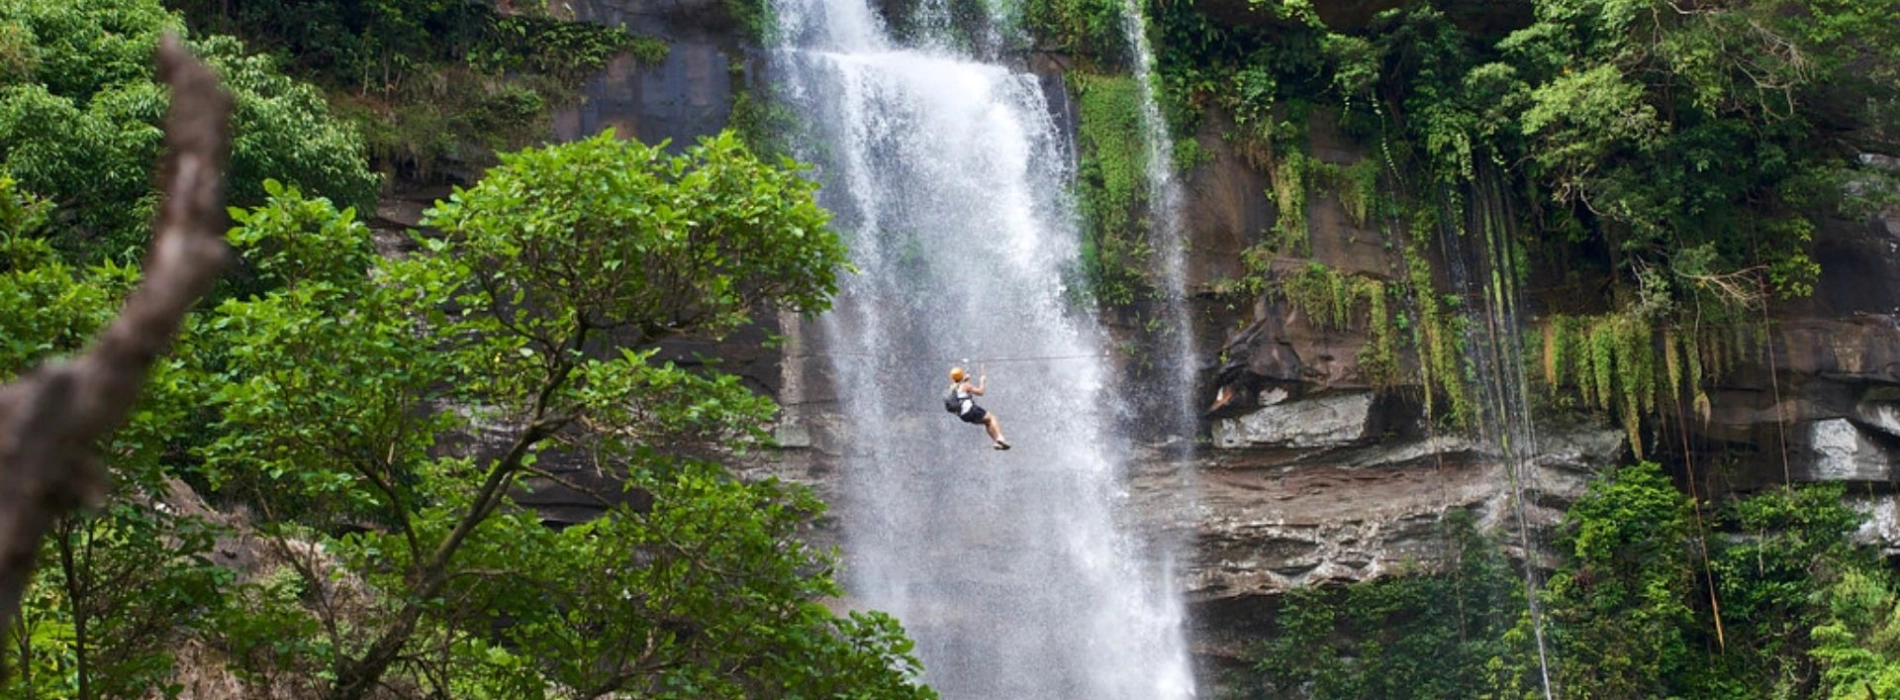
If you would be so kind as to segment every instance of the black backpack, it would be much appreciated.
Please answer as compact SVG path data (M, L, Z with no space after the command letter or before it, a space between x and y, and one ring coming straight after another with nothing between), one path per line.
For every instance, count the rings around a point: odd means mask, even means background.
M946 411L955 414L961 413L962 401L957 395L958 385L953 385L944 396L944 406Z

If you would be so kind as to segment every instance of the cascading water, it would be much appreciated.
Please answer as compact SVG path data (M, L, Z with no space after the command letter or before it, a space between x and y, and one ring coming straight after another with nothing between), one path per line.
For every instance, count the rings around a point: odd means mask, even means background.
M1184 196L1172 169L1173 142L1154 95L1153 55L1148 42L1141 0L1123 0L1124 33L1132 51L1140 96L1142 124L1148 147L1145 171L1149 194L1151 242L1160 259L1159 312L1170 322L1164 326L1172 347L1162 361L1168 364L1173 410L1165 434L1182 437L1191 445L1199 425L1191 392L1178 389L1196 386L1198 368L1193 361L1198 356L1185 290L1186 241L1182 229L1181 207Z
M776 10L782 44L772 52L771 81L809 130L794 150L816 166L823 200L852 248L858 274L845 276L833 311L821 319L813 352L828 356L851 440L840 497L847 584L855 604L896 614L917 643L927 682L948 698L1186 698L1194 694L1180 602L1139 527L1120 482L1129 445L1112 427L1121 389L1109 381L1099 323L1071 303L1060 282L1079 255L1073 210L1064 193L1072 160L1037 77L954 55L940 37L921 48L898 46L863 0L780 0ZM1014 451L993 451L981 428L963 424L937 407L950 367L959 357L988 358L988 394L980 402L1000 417Z
M1470 231L1445 234L1453 284L1478 303L1466 337L1477 364L1491 369L1477 374L1479 430L1501 451L1511 491L1510 517L1514 522L1518 547L1522 550L1527 611L1532 627L1542 691L1546 700L1555 697L1551 677L1551 659L1544 632L1544 621L1538 602L1540 586L1540 544L1532 541L1529 497L1539 489L1531 456L1538 453L1536 426L1529 410L1528 382L1522 361L1524 351L1518 302L1516 257L1504 230L1508 220L1503 197L1496 189L1495 175L1489 175L1473 188L1476 201L1470 204ZM1462 240L1467 233L1483 234L1469 265Z

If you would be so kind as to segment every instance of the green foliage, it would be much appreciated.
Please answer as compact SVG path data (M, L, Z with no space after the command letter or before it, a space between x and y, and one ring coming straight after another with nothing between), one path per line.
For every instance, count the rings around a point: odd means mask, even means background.
M387 673L405 673L440 694L502 697L540 696L553 684L590 696L620 691L663 697L749 697L784 688L830 687L886 697L927 696L900 629L886 618L838 619L815 600L836 593L830 556L796 543L795 529L823 511L807 490L770 483L748 484L688 455L745 450L762 444L774 407L732 377L653 363L651 344L675 334L718 335L772 303L813 312L827 306L846 252L791 163L773 167L754 159L728 132L668 157L663 149L604 136L505 156L483 181L437 204L426 219L444 234L407 259L378 258L350 213L273 183L270 206L239 213L231 241L245 251L268 292L227 300L203 328L220 336L219 351L200 357L222 379L208 401L220 411L214 440L198 449L206 479L272 515L260 528L280 543L317 535L359 586L355 614L318 606L310 618L282 605L281 587L261 583L240 595L240 608L288 628L275 645L248 627L232 633L253 678L327 658L333 692L354 695ZM562 461L623 475L643 505L556 533L508 496L528 476L560 480L538 465ZM448 447L480 426L501 442L497 450ZM297 570L306 591L340 585L312 564ZM404 649L432 650L414 671L394 663ZM611 353L598 345L609 337L629 346Z
M366 0L359 2L295 2L280 0L225 4L211 0L176 0L172 4L199 29L236 35L265 51L287 57L294 72L333 83L380 89L408 78L408 70L432 61L458 59L483 39L497 18L493 4L442 0Z
M1134 59L1124 27L1124 3L1113 0L1026 0L1021 10L1026 29L1038 38L1038 48L1066 55L1081 61L1084 71L1104 73L1127 67Z
M1418 157L1446 163L1426 166L1429 185L1458 180L1441 172L1463 173L1472 180L1475 134L1451 131L1452 122L1441 118L1425 154L1414 154L1390 120L1392 81L1463 61L1457 33L1429 6L1367 38L1327 31L1308 4L1258 4L1254 11L1274 14L1279 20L1250 29L1216 23L1185 6L1156 3L1152 10L1163 103L1177 127L1199 123L1194 113L1214 106L1232 117L1236 128L1227 135L1237 151L1267 177L1276 216L1270 232L1243 253L1244 276L1218 286L1219 291L1247 295L1268 293L1281 284L1272 272L1278 259L1311 255L1308 210L1317 191L1337 197L1353 226L1375 227L1403 248L1390 280L1353 282L1351 295L1365 300L1374 319L1360 365L1377 386L1420 385L1437 420L1464 427L1476 416L1469 389L1462 310L1437 291L1434 271L1423 251L1435 235L1461 235L1461 215L1441 215L1407 182ZM1323 162L1309 154L1308 120L1318 105L1330 105L1347 131L1376 139L1377 156L1346 165ZM1398 111L1427 124L1446 108L1422 93ZM1417 356L1417 376L1401 376L1398 346L1401 340ZM1474 118L1458 121L1459 130L1481 121ZM1304 286L1301 273L1291 281L1296 289Z
M775 14L772 10L768 0L720 0L720 6L726 14L741 29L741 35L758 45L771 45L777 31Z
M1551 3L1540 11L1540 23L1502 43L1507 55L1532 65L1545 82L1534 90L1522 127L1538 147L1530 154L1555 183L1558 201L1583 202L1605 217L1604 240L1635 263L1666 260L1677 251L1708 244L1717 250L1717 274L1762 264L1771 272L1757 280L1782 297L1807 294L1816 271L1806 254L1810 221L1844 194L1838 185L1814 187L1857 165L1818 145L1815 125L1860 120L1869 125L1891 119L1837 102L1838 90L1821 87L1839 79L1874 105L1891 99L1896 84L1869 82L1864 76L1893 73L1894 51L1818 40L1842 26L1855 25L1873 37L1892 35L1893 28L1868 24L1870 17L1891 15L1890 2L1855 8L1761 0L1689 13L1667 12L1656 6L1589 2ZM1590 108L1614 97L1636 109L1615 118ZM1588 70L1572 69L1580 61L1594 66Z
M1501 554L1500 542L1479 532L1470 513L1454 510L1437 526L1448 565L1442 570L1407 569L1395 575L1338 588L1304 587L1288 592L1276 614L1274 633L1246 653L1252 667L1237 680L1235 697L1391 698L1521 697L1511 689L1535 683L1536 650L1510 631L1524 611L1523 585Z
M1128 305L1149 288L1144 270L1154 248L1149 236L1148 148L1141 114L1140 87L1133 78L1102 76L1079 72L1068 75L1079 105L1077 190L1085 230L1082 253L1086 286L1101 303L1115 307Z
M231 580L231 574L205 560L215 531L201 521L123 502L59 525L41 556L43 565L27 593L22 623L3 637L8 643L0 665L9 675L0 686L11 697L66 697L87 698L171 695L172 651L180 636L177 629L222 606L221 588Z
M1464 342L1466 319L1435 293L1432 268L1423 255L1421 239L1414 237L1404 250L1406 292L1411 302L1415 322L1411 324L1412 344L1418 354L1419 374L1418 384L1425 391L1428 416L1458 427L1467 427L1475 417L1464 369L1468 359ZM1429 225L1416 228L1431 230Z
M0 663L11 670L1 687L9 697L127 697L166 693L172 671L171 651L193 620L221 609L230 573L205 561L218 529L197 518L152 506L154 495L166 493L163 472L158 463L167 448L149 429L173 405L175 367L163 362L153 371L151 398L104 447L121 495L104 509L62 519L40 554L41 569L29 589L21 624L4 635L8 642ZM48 207L14 189L10 179L0 175L0 218L7 226L0 239L0 380L9 379L49 358L78 351L111 316L137 277L137 270L106 264L78 270L65 264L46 241L30 236Z
M874 614L835 616L816 600L842 594L830 577L807 575L812 567L832 568L836 561L797 540L796 528L824 511L808 491L771 482L744 484L733 481L715 466L688 462L668 475L637 473L632 484L651 495L652 505L645 509L618 508L601 519L555 532L528 525L519 530L531 536L504 544L496 551L471 552L471 557L516 562L517 576L473 582L452 594L491 601L486 609L525 621L505 626L506 648L547 665L546 679L583 692L616 686L649 697L769 697L790 694L817 697L926 697L903 680L921 671L894 620ZM631 684L615 677L624 670L597 661L635 652L643 675ZM551 592L538 582L571 578L574 583ZM527 667L523 685L538 684L537 671ZM698 621L690 631L676 621Z
M36 582L28 587L21 602L22 608L13 626L0 631L0 643L4 643L4 653L0 655L0 670L5 672L5 680L0 686L12 697L71 697L77 694L76 633L64 603L61 587Z
M770 299L807 313L824 310L836 289L835 272L846 267L846 249L828 227L828 214L812 201L817 184L799 176L790 160L776 167L759 162L729 130L669 158L661 148L601 135L583 141L509 155L477 187L459 190L429 213L427 222L446 231L464 256L491 263L482 292L484 303L522 305L523 309L502 311L500 321L514 332L542 340L554 328L608 329L631 328L646 342L680 332L722 332L738 326L759 302ZM571 318L533 310L546 308L569 309ZM553 341L537 350L551 353L566 344ZM698 296L680 295L681 288L695 290Z
M1736 534L1717 549L1710 563L1722 605L1726 651L1723 658L1728 675L1754 687L1775 689L1773 695L1823 697L1817 690L1828 685L1855 691L1852 682L1815 685L1821 667L1827 669L1825 677L1843 678L1854 674L1845 659L1828 659L1828 650L1844 651L1844 645L1831 641L1816 627L1843 620L1834 611L1858 606L1861 596L1878 587L1891 597L1893 582L1873 550L1853 544L1851 536L1865 518L1843 502L1844 488L1839 484L1819 484L1795 489L1773 489L1723 509L1717 525ZM1864 651L1878 650L1877 642Z
M1352 225L1356 227L1367 227L1376 223L1375 216L1383 214L1382 205L1387 198L1381 189L1381 172L1382 166L1378 160L1367 158L1345 166L1328 163L1320 163L1315 174L1318 180L1316 187L1338 198Z
M0 314L0 375L9 377L26 370L45 357L72 353L81 348L107 319L130 283L132 271L105 265L91 271L92 280L60 261L54 250L43 240L25 237L9 237L0 246L0 302L11 308L32 309L34 313Z
M321 600L333 590L311 585L301 570L286 562L253 579L228 588L227 604L210 624L216 634L214 639L230 657L226 668L238 678L256 688L293 689L298 696L313 696L323 691L325 671L333 665L337 651L322 631L320 616L305 606L305 600Z
M20 189L17 182L9 175L0 174L0 237L5 237L10 246L15 240L31 240L48 223L51 204L42 198Z
M1666 696L1729 697L1865 697L1866 680L1892 663L1877 661L1887 649L1872 630L1882 605L1895 594L1891 577L1872 550L1847 539L1865 517L1844 504L1839 484L1775 490L1729 504L1709 524L1724 534L1704 536L1692 522L1688 502L1652 463L1619 469L1595 483L1567 515L1563 545L1573 556L1550 580L1545 597L1565 692L1585 697ZM1695 565L1697 540L1703 541L1706 570Z
M1638 418L1659 404L1671 370L1688 406L1706 413L1706 401L1683 376L1691 363L1706 377L1721 372L1710 351L1683 353L1673 368L1636 348L1671 329L1725 324L1769 299L1807 296L1821 271L1810 254L1816 222L1834 215L1864 216L1870 203L1891 196L1886 176L1856 161L1857 152L1876 151L1899 129L1900 55L1892 46L1900 3L1886 0L1869 5L1759 0L1696 7L1620 0L1538 0L1528 27L1483 29L1427 2L1386 11L1348 32L1328 28L1305 3L1254 3L1249 23L1211 18L1194 4L1149 3L1162 102L1177 129L1194 129L1207 113L1222 113L1235 122L1228 138L1271 183L1280 218L1248 261L1258 271L1276 256L1303 254L1304 208L1316 190L1333 190L1356 224L1431 207L1433 221L1413 217L1399 233L1414 239L1481 231L1487 248L1529 242L1527 257L1603 294L1542 300L1569 312L1632 319L1596 329L1597 340L1577 346L1590 372L1571 376L1590 404L1616 414L1635 437ZM1312 162L1304 137L1309 111L1330 114L1344 136L1361 141L1379 167L1345 179ZM1446 335L1426 330L1437 310L1420 278L1399 291L1423 319L1421 359L1433 380L1460 374L1443 362ZM1418 256L1403 267L1415 273L1425 258ZM1508 250L1479 250L1489 256L1516 255Z
M337 112L362 130L370 161L378 166L424 182L441 174L437 169L448 162L489 162L494 152L519 149L545 140L549 127L549 106L567 99L557 86L538 83L531 79L502 81L467 70L446 70L425 84L407 83L389 96L338 95Z
M1739 360L1739 353L1762 349L1768 338L1759 326L1748 324L1656 329L1656 323L1628 311L1589 317L1554 315L1542 320L1542 341L1537 360L1542 368L1541 378L1555 404L1608 411L1620 420L1632 448L1640 459L1645 449L1644 426L1660 419L1689 416L1705 421L1711 406L1705 383L1718 379Z
M1362 275L1346 275L1319 263L1310 263L1295 272L1284 276L1271 285L1278 288L1267 293L1282 296L1291 308L1307 317L1315 326L1326 329L1345 330L1362 327L1369 340L1357 355L1359 369L1364 380L1375 387L1387 388L1396 385L1400 379L1398 338L1388 309L1387 286L1383 281ZM1353 321L1362 316L1359 309L1365 307L1362 325Z
M222 591L234 574L208 562L213 540L221 531L198 519L121 502L104 510L60 524L44 557L48 565L34 585L61 587L65 598L57 613L72 624L73 695L80 698L176 694L171 687L177 628L223 607Z
M1311 246L1308 222L1308 193L1315 161L1296 150L1289 150L1273 161L1268 175L1272 187L1268 190L1269 200L1274 203L1276 214L1271 236L1266 244L1271 249L1287 255L1310 255Z
M671 49L667 42L614 27L562 19L541 2L521 2L505 5L457 0L268 0L240 3L211 0L169 0L197 30L230 33L278 59L289 72L324 85L336 93L339 109L364 133L377 165L428 179L449 160L488 164L495 152L522 148L545 137L550 108L577 100L579 88L618 55L629 54L648 67L662 61Z
M1881 697L1900 691L1900 609L1895 606L1900 598L1888 573L1850 570L1827 592L1832 602L1827 621L1811 630L1816 644L1812 653L1825 667L1821 681L1822 691L1816 696L1839 700L1856 700L1870 696Z
M8 2L0 2L0 25L19 27L35 69L24 80L0 83L0 170L17 180L18 186L57 203L56 225L44 233L74 261L128 259L144 249L155 197L153 169L162 146L159 124L168 99L152 77L151 59L160 33L180 26L155 0L87 0L69 3ZM370 205L379 183L364 167L359 136L331 118L321 94L281 75L267 58L243 55L243 46L228 37L209 36L190 43L193 49L217 70L236 99L228 196L233 205L248 206L264 200L258 182L272 177L361 207Z
M531 70L571 83L587 78L621 52L631 52L644 64L652 65L664 60L671 47L665 41L602 28L596 25L558 20L552 17L532 15L511 15L494 18L487 38L468 52L468 64L478 72L492 74Z
M764 157L776 157L789 153L789 146L805 126L790 107L768 94L762 96L753 90L745 90L734 94L728 126L752 152ZM767 92L772 88L761 88Z
M1568 384L1577 389L1576 404L1610 412L1620 418L1629 443L1638 458L1642 458L1645 443L1641 430L1643 420L1661 410L1676 412L1686 405L1675 395L1664 392L1666 387L1682 388L1681 369L1675 358L1681 355L1673 346L1676 335L1664 335L1665 362L1657 362L1658 347L1648 322L1631 314L1622 313L1588 318L1554 316L1544 320L1542 354L1543 380L1554 396ZM1669 373L1678 378L1659 382L1658 373ZM1700 394L1699 385L1689 389Z
M233 285L252 294L274 289L296 287L303 282L345 285L362 276L371 265L376 253L370 242L367 228L356 220L353 208L338 210L326 199L307 199L295 186L286 186L271 178L261 183L270 198L266 206L249 209L233 207L228 211L234 225L226 237L233 246L248 253L241 260L242 269L230 276L242 281Z
M1569 509L1558 545L1570 556L1566 566L1550 576L1542 595L1557 656L1564 661L1556 667L1558 685L1586 697L1666 697L1692 666L1691 626L1694 618L1690 603L1694 580L1688 549L1691 535L1689 503L1652 462L1614 470L1594 481L1589 492Z
M1424 390L1428 411L1449 425L1464 427L1474 417L1468 382L1464 334L1466 319L1434 291L1431 268L1415 245L1408 246L1403 256L1407 266L1403 279L1390 281L1363 274L1346 274L1314 261L1288 272L1276 269L1272 245L1255 245L1243 252L1243 262L1248 271L1238 280L1225 280L1215 286L1217 293L1279 297L1319 328L1337 330L1363 329L1368 339L1356 357L1362 379L1375 388L1390 389L1410 384ZM1417 373L1408 373L1400 354L1409 350L1417 360ZM1364 306L1364 326L1355 323ZM1352 170L1330 169L1333 173L1348 173Z

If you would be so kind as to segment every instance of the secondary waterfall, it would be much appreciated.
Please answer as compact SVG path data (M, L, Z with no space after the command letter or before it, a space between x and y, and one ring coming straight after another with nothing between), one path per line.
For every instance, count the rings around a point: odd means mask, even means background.
M1541 542L1533 542L1531 519L1533 494L1539 491L1533 457L1538 451L1536 424L1530 413L1529 382L1521 359L1525 354L1519 305L1517 254L1511 247L1506 198L1496 186L1496 176L1488 171L1471 193L1463 229L1443 235L1453 285L1477 301L1465 338L1477 365L1491 370L1474 372L1479 400L1477 424L1482 437L1496 446L1503 461L1511 494L1507 529L1513 529L1522 558L1527 610L1535 642L1542 693L1546 700L1555 697L1551 677L1552 660L1538 597L1541 586ZM1464 237L1473 238L1468 250Z
M1078 234L1067 194L1072 157L1039 78L955 53L945 37L926 28L915 46L900 46L863 0L779 0L771 76L777 99L798 113L797 157L816 164L822 199L852 248L857 274L845 276L834 310L821 319L810 352L826 356L850 440L838 506L851 604L895 613L915 638L927 681L947 698L1186 698L1194 694L1180 602L1129 504L1121 482L1130 445L1114 428L1122 397L1106 366L1104 336L1094 316L1074 305L1064 285L1078 261ZM949 368L964 358L987 369L988 393L979 402L999 417L1014 450L994 451L980 426L965 425L939 407Z
M1149 44L1141 0L1123 0L1124 34L1130 47L1139 88L1142 126L1148 147L1145 169L1148 190L1151 242L1159 261L1160 278L1157 285L1159 314L1168 321L1165 327L1170 352L1162 357L1174 386L1172 422L1165 426L1167 434L1183 438L1191 445L1198 429L1198 419L1190 388L1197 385L1196 351L1193 321L1188 310L1186 286L1186 243L1182 215L1183 191L1174 173L1173 140L1155 97L1153 54Z

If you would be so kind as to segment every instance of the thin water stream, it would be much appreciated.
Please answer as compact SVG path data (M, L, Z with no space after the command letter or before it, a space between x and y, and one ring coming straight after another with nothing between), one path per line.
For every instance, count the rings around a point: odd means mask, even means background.
M1541 583L1541 543L1533 542L1529 500L1540 490L1532 457L1538 453L1536 423L1530 414L1529 385L1522 360L1525 352L1518 301L1516 257L1508 237L1506 204L1491 174L1471 188L1476 201L1468 203L1470 230L1443 233L1453 285L1478 305L1465 338L1476 366L1491 369L1474 373L1479 403L1477 421L1481 436L1500 450L1511 492L1508 504L1512 528L1523 557L1526 611L1532 625L1543 697L1554 698L1550 669L1553 661L1545 638L1544 619L1538 602ZM1466 251L1466 236L1475 238L1475 251Z
M1192 399L1199 369L1193 360L1198 356L1187 297L1186 278L1187 239L1184 233L1183 191L1174 171L1172 137L1155 98L1153 55L1148 39L1141 0L1123 0L1124 33L1131 48L1140 97L1142 126L1148 148L1145 171L1148 188L1151 243L1161 263L1157 267L1158 315L1166 322L1161 325L1166 345L1159 360L1165 367L1163 386L1173 388L1170 402L1161 402L1172 409L1164 419L1163 434L1192 443L1198 428L1197 411Z

